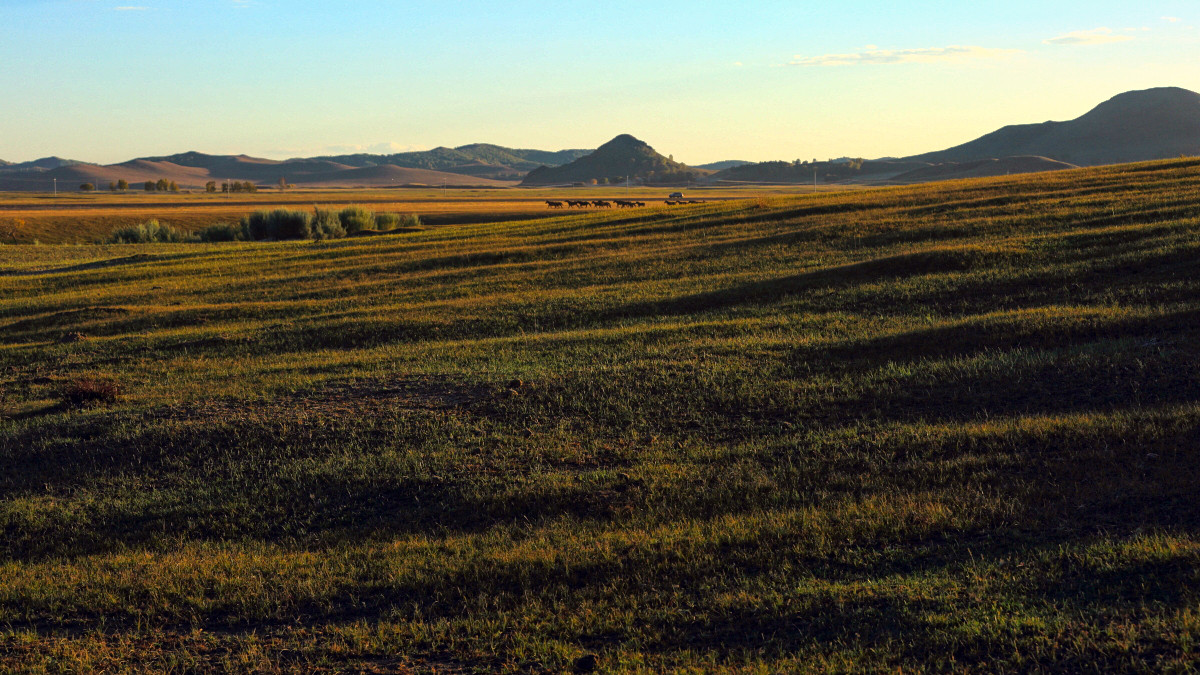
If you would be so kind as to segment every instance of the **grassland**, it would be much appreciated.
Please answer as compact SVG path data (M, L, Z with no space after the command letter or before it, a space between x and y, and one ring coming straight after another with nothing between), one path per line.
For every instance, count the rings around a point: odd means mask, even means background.
M1195 671L1200 639L1200 160L1177 161L852 193L763 199L433 229L401 236L314 243L0 247L0 668L23 672L567 672L595 664L598 672ZM116 401L74 404L69 388L116 388Z
M558 214L546 208L545 199L598 199L631 198L661 203L666 195L678 188L603 187L556 189L450 189L330 190L302 189L238 194L110 192L80 193L0 193L0 243L81 244L104 242L113 230L155 219L187 231L197 231L220 222L235 222L252 211L276 208L310 209L314 206L362 205L375 211L417 215L432 226L498 222L540 218ZM848 188L829 185L816 187L786 186L764 188L714 187L686 191L695 198L726 200L754 196L822 192Z

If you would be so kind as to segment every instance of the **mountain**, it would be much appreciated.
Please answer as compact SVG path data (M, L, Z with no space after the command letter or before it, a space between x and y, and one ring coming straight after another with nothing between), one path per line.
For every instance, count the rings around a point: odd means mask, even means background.
M906 159L933 163L952 162L968 162L992 158L1019 156L1038 156L1082 166L1142 161L1200 154L1200 94L1181 88L1170 87L1127 92L1116 96L1073 121L1007 126L973 141L946 150L913 156Z
M519 180L528 172L542 165L559 166L589 154L591 150L572 150L550 151L506 148L501 146L480 143L461 146L456 148L439 147L426 151L416 151L382 155L362 153L319 157L315 159L331 161L355 167L365 167L391 164L403 168L427 169L500 180Z
M652 147L630 135L623 134L606 143L590 154L558 167L542 166L530 172L525 178L521 185L550 185L591 181L620 182L632 177L643 182L656 183L682 182L699 178L711 172L689 167L659 154Z
M804 162L773 161L742 164L725 169L707 178L707 182L742 183L801 184L851 182L888 181L900 174L929 167L929 162L897 160L852 160L854 161Z
M0 162L0 172L16 172L35 171L39 172L53 170L62 167L83 164L87 164L76 160L70 160L52 156L31 161L18 163L4 162Z
M386 164L377 166L340 169L323 173L316 172L296 174L288 181L296 185L342 187L372 186L379 187L438 186L507 187L513 183L492 180L424 169L417 169Z
M696 168L704 169L714 171L720 171L741 166L752 164L753 162L737 160L725 160L706 164L698 165Z
M501 187L513 185L513 181L503 182L459 174L384 165L360 168L328 161L307 159L280 161L243 156L224 156L190 152L167 156L144 158L107 166L77 163L35 173L0 170L0 191L49 190L56 179L59 190L73 190L87 182L102 190L122 179L131 183L131 189L140 189L143 182L163 179L176 182L182 189L202 189L207 182L248 181L263 185L274 185L282 178L291 184L313 187L397 187L411 185L431 185L454 187Z
M1010 156L1012 157L994 158L964 162L949 162L917 168L893 177L891 181L903 183L923 182L1029 173L1079 168L1078 166L1043 157L1029 156Z

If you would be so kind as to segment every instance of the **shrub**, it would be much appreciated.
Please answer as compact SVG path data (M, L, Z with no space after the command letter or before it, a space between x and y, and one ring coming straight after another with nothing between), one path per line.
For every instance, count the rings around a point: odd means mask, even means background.
M200 242L222 242L241 241L248 238L244 229L240 224L224 223L217 223L197 232Z
M370 230L375 229L375 216L370 210L357 206L349 206L340 211L339 218L344 229L347 234L353 234L363 230Z
M421 224L419 217L412 214L383 213L375 215L375 222L378 229L382 231L404 228L419 227Z
M241 220L242 228L250 239L260 240L267 239L304 239L309 237L311 233L311 217L305 212L286 209L277 209L270 211L260 211L252 213Z
M156 220L152 220L146 223L118 228L111 233L108 243L120 244L135 243L176 243L194 241L198 240L196 236L166 224L161 224Z
M331 210L314 207L310 230L313 240L320 240L346 237L346 231L342 224L339 214Z
M59 389L59 394L64 405L75 407L84 405L100 403L112 403L116 401L120 393L119 385L111 381L86 378L79 378L64 383Z

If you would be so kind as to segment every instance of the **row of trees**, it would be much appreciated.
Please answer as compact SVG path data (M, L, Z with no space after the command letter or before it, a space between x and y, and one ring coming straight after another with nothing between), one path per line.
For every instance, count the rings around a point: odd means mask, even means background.
M179 192L179 187L175 181L168 181L165 179L160 179L157 181L146 181L144 184L144 190L148 192L164 192L168 191L173 192Z
M239 193L244 192L251 193L255 193L259 190L256 185L250 181L239 182L238 180L231 182L221 182L219 191L222 193ZM218 192L218 184L214 181L208 181L205 186L206 193L214 193Z
M219 187L219 191L223 193L256 193L259 188L251 181L222 182ZM146 192L171 192L176 193L181 190L175 181L169 181L165 179L160 179L156 181L146 181L143 186ZM117 181L109 183L109 189L114 192L120 191L125 193L129 188L129 184L124 178ZM209 181L204 188L207 193L218 193L218 184L214 181ZM80 185L80 191L89 192L96 190L96 185L92 183L84 183ZM292 186L283 183L288 187Z

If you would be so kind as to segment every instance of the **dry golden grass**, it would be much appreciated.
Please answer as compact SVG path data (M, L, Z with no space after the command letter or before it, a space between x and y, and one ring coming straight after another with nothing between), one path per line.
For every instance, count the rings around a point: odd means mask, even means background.
M193 232L220 222L234 222L253 211L275 208L303 208L351 205L362 205L375 211L419 215L426 224L435 225L517 220L562 214L547 208L545 199L639 199L649 204L660 203L677 188L632 188L602 186L586 188L554 189L477 189L313 190L263 191L255 194L153 193L65 193L56 197L48 194L0 193L0 243L92 243L104 240L115 228L154 220ZM690 199L717 200L843 190L860 188L802 186L791 188L701 188L684 190Z

